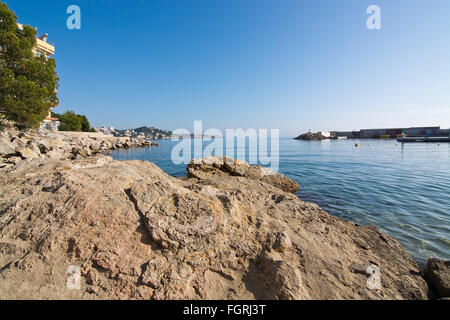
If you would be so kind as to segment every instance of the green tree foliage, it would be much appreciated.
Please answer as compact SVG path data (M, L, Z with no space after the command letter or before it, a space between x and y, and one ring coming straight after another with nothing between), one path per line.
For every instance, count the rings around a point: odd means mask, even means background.
M95 130L91 126L86 116L77 114L74 112L69 110L62 114L52 113L52 116L58 118L60 122L59 131L63 131L94 132Z
M80 119L82 127L81 131L82 130L84 132L91 132L95 131L91 126L86 116L81 114Z
M5 121L12 121L20 129L38 127L47 114L50 108L58 104L56 92L58 85L58 78L55 69L56 65L54 59L34 56L32 50L36 43L36 30L29 26L24 26L21 31L16 24L17 18L5 3L0 2L0 126Z
M59 118L61 123L60 125L60 129L58 130L65 131L82 131L82 125L81 118L73 112L72 111L68 111L65 113Z

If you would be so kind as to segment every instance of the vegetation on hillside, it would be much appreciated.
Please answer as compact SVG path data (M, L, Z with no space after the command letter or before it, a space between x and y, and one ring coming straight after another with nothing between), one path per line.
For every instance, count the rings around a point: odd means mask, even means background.
M173 133L170 131L168 131L152 127L149 127L144 126L136 128L133 130L138 133L159 135L158 134L170 136Z

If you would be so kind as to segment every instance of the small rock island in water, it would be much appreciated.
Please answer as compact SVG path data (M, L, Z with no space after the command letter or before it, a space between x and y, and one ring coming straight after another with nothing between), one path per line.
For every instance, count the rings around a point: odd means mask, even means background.
M302 134L295 138L293 139L298 140L312 141L315 140L323 140L330 139L330 137L327 137L321 134L320 132L316 133L308 132L309 133Z

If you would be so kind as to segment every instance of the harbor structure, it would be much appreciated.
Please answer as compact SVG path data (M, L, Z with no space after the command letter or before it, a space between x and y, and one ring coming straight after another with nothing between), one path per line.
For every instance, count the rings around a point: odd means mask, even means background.
M406 137L398 138L397 141L400 142L404 143L413 142L424 142L433 143L446 142L450 142L450 135L447 137Z
M331 136L331 132L327 131L323 131L319 132L321 135L327 138L330 138Z
M368 129L362 129L358 131L331 131L331 137L338 138L362 138L377 139L381 138L390 139L406 137L449 137L449 129L441 129L440 126L431 126L429 127L420 127L398 128L390 128Z

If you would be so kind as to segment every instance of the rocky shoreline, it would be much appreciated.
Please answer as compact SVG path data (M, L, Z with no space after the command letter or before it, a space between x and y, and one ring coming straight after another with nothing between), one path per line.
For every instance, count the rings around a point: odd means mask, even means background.
M68 132L31 131L25 132L21 132L13 130L9 130L5 132L0 132L0 170L4 170L11 169L27 161L40 159L43 160L73 160L93 156L99 154L107 154L112 150L158 146L158 144L142 138L118 138L100 133Z
M140 161L115 161L102 153L115 148L148 146L148 141L108 139L90 135L83 136L57 133L26 134L7 132L0 135L0 299L428 299L448 295L448 262L430 260L425 275L396 240L373 227L362 226L333 217L314 204L303 202L293 194L298 188L298 184L286 177L246 163L229 159L215 158L193 160L187 167L187 179L179 179L169 176L152 163ZM79 289L69 289L68 282L79 271ZM376 285L380 275L381 286Z

